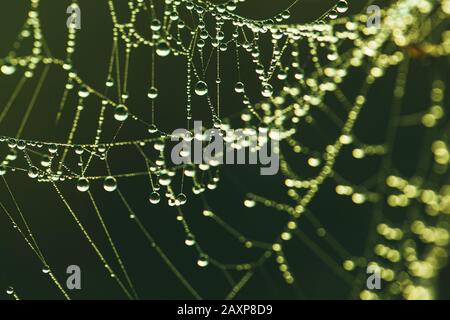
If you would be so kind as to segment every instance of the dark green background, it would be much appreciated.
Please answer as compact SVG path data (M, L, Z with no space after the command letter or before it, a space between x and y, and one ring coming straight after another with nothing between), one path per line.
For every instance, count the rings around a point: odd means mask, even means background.
M66 266L76 264L82 268L82 291L68 292L74 299L120 299L126 297L109 277L50 185L34 183L23 173L8 173L6 177L55 274L64 284ZM141 298L191 298L189 294L147 242L135 225L128 219L126 210L115 195L105 193L98 181L91 188ZM197 255L194 250L184 245L184 232L175 218L176 212L162 204L153 207L147 200L150 189L146 177L118 181L126 198L168 256L203 298L223 298L230 289L222 273L213 267L201 269L196 266ZM246 192L254 192L281 201L288 201L280 177L260 177L256 168L228 167L223 170L220 187L206 196L218 215L251 238L272 241L287 220L283 214L259 206L245 211L242 204ZM296 238L286 246L285 251L297 282L290 286L285 284L272 258L261 268L239 294L237 298L274 299L323 298L327 299L352 298L349 285L336 276L323 262ZM0 289L13 285L21 297L29 299L61 297L53 285L41 271L42 266L10 224L5 215L0 214ZM80 76L95 88L103 90L111 47L111 23L106 2L102 0L80 0L82 27L78 35L74 64ZM353 256L363 256L371 215L371 205L354 206L348 200L335 196L333 183L327 182L311 207L312 212ZM76 97L70 98L61 123L55 127L54 120L63 90L64 76L62 72L53 67L22 137L46 141L65 141L76 106ZM156 76L161 95L156 108L158 126L167 130L183 126L185 103L185 68L175 57L158 60ZM202 206L193 199L184 209L200 244L214 258L230 263L255 260L259 252L246 250L219 227L201 216ZM386 79L371 92L370 101L356 129L359 137L366 143L383 143L392 92L394 73L388 73ZM70 1L42 0L40 12L43 30L50 50L55 57L63 57L66 37L66 8ZM149 121L149 107L145 93L149 84L150 53L149 49L139 49L132 57L129 86L131 98L129 104L131 110ZM86 194L76 193L74 183L64 183L61 189L96 242L111 262L113 257ZM0 5L0 57L6 55L23 23L28 5L27 1L3 0ZM428 104L429 87L435 68L422 61L415 64L409 91L411 96L406 103L408 109ZM350 149L346 149L337 170L355 184L377 174L379 160L355 161L349 157ZM421 131L406 132L395 161L396 169L407 175L415 171ZM267 18L285 9L291 0L248 0L238 12L247 18ZM11 114L0 126L0 135L14 135L36 82L36 76L18 99ZM302 0L292 11L292 22L307 22L319 16L336 1ZM92 143L99 104L98 99L88 98L76 142ZM135 150L111 154L113 172L146 170ZM317 115L319 132L306 129L302 138L306 145L322 145L317 140L331 141L335 134ZM316 230L304 219L300 219L300 228L339 265L343 261L315 234ZM20 75L18 71L13 77L0 77L0 106L5 104ZM229 89L222 107L224 115L230 116L243 108ZM356 73L343 86L351 97L361 85L361 73ZM146 136L145 130L126 127L120 140ZM237 73L225 63L223 67L225 84L232 88ZM196 116L207 121L207 107L198 102ZM448 297L448 271L440 281L443 297ZM13 206L1 183L0 198L12 211ZM106 135L110 138L116 124L108 113ZM352 14L365 6L359 1L349 0ZM243 76L255 76L250 68ZM233 274L236 280L244 274ZM291 165L296 169L297 161Z

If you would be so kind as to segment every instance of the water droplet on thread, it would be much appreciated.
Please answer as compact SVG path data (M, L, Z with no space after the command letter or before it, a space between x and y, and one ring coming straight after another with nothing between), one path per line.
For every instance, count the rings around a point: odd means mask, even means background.
M208 92L208 88L207 84L203 81L198 81L195 87L195 93L199 96L203 96L207 94Z
M333 20L337 18L338 16L338 14L336 10L332 10L331 12L330 10L329 17L332 21Z
M116 106L114 113L114 117L117 121L121 121L121 122L125 121L128 117L129 116L128 109L125 105L121 104L120 104Z
M108 192L112 192L116 190L117 188L117 181L113 176L109 176L105 178L103 184L104 189Z
M11 75L15 73L16 69L16 67L8 63L2 65L0 69L3 74L7 75Z
M160 194L156 192L152 192L149 197L149 199L150 203L154 204L158 204L160 202L161 198Z
M196 241L195 242L195 238L192 234L188 234L186 240L185 239L185 243L187 246L191 246L195 245Z
M185 194L181 193L176 197L176 205L179 206L186 204L187 200L187 198Z
M171 49L168 42L165 40L160 40L157 45L156 47L156 51L157 55L161 57L165 57L169 55L171 51Z
M267 98L268 98L272 97L273 93L273 89L272 85L268 84L264 84L266 85L263 85L262 90L262 95Z
M199 258L197 262L197 265L200 267L204 267L208 266L209 262L209 260L208 256L207 256L203 254L199 257Z
M245 91L245 87L243 83L241 82L237 82L235 86L235 92L239 93L243 93Z
M148 92L147 97L148 95L148 98L152 99L152 100L157 98L158 96L158 89L155 87L151 87Z
M89 180L83 177L81 178L79 178L77 182L77 187L78 191L83 192L85 192L89 190L89 186L90 186Z
M153 124L149 126L148 131L148 132L152 134L157 132L158 130L158 128Z
M28 172L28 176L33 179L37 177L39 175L39 171L37 167L33 166L29 168Z
M341 13L345 13L348 9L348 4L346 0L341 0L337 3L336 8L337 12Z

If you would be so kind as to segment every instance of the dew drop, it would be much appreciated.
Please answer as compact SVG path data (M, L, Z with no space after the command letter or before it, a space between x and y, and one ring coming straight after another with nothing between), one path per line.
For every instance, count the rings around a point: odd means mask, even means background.
M267 98L272 97L273 93L273 89L272 85L268 84L264 84L266 85L263 85L262 90L262 95Z
M85 86L81 87L78 93L79 97L84 98L88 97L90 94L89 90L85 87L83 87Z
M346 0L340 0L337 4L336 8L337 12L341 13L345 13L348 9L348 4Z
M46 155L43 155L41 161L41 165L44 167L49 167L51 164L51 160L50 156Z
M128 117L129 116L128 109L125 105L121 104L120 104L116 106L114 113L114 117L117 121L121 121L121 122L125 121Z
M24 150L26 147L26 142L23 140L18 140L17 143L17 148L20 150Z
M308 165L312 167L318 167L321 163L320 159L317 157L310 157L307 162L308 162Z
M287 20L288 19L291 17L291 14L289 10L284 11L282 14L281 13L283 19Z
M109 176L105 178L103 184L104 189L108 192L112 192L116 190L117 188L117 181L113 176Z
M203 96L207 94L208 92L208 88L207 84L203 81L198 81L195 87L195 93L199 96Z
M248 208L251 208L255 206L256 204L256 202L255 201L250 199L246 199L244 202L244 206Z
M6 160L13 161L17 159L17 152L14 150L9 150L11 151L7 154L6 159Z
M205 209L204 211L203 209L203 215L206 217L210 217L214 216L213 212L209 210Z
M154 143L154 148L159 151L163 151L165 147L165 145L163 141L158 141Z
M195 169L193 168L188 168L184 170L184 172L185 176L190 177L194 177L195 175Z
M16 67L8 63L2 65L0 69L3 74L7 75L11 75L15 73L16 69Z
M169 175L165 174L164 174L160 176L158 182L163 186L167 186L171 183L171 179Z
M39 171L37 167L33 166L29 168L28 172L28 176L33 179L37 177L38 177Z
M10 138L12 139L8 139L8 147L13 148L15 148L17 146L17 142L16 139Z
M176 197L176 205L179 206L183 205L187 202L187 198L185 194L181 193Z
M106 84L107 88L108 86L109 88L114 86L114 79L112 77L108 77L108 78L105 84Z
M148 92L147 97L148 95L148 98L152 99L152 100L157 98L158 96L158 89L154 87L151 87Z
M157 45L156 50L157 55L161 57L165 57L169 55L171 51L169 44L166 40L160 40Z
M183 139L185 141L189 142L193 140L194 136L192 132L188 131L187 131L184 136Z
M336 10L332 10L329 14L329 18L333 20L337 18L338 16L338 14Z
M226 7L228 11L235 11L237 7L237 6L236 2L233 2L231 1L227 3Z
M153 134L157 132L158 130L156 126L152 124L152 125L149 126L148 131L149 133Z
M83 192L85 192L89 190L89 180L83 177L81 178L79 178L77 182L77 187L78 191Z
M157 192L152 192L149 197L149 199L150 203L154 204L158 204L160 202L161 198L160 194Z
M200 267L204 267L208 266L209 262L209 260L208 256L207 256L203 254L199 257L199 258L197 262L197 265Z
M58 149L56 144L52 144L48 146L48 151L53 154L55 154L56 153Z
M185 243L187 246L191 246L195 245L196 241L195 242L195 238L192 234L188 234L186 240L185 239Z
M78 155L82 155L84 153L84 149L82 147L78 146L75 148L75 153Z
M243 83L241 82L237 82L235 86L235 92L239 93L243 93L245 91L245 87Z
M159 31L161 28L161 23L159 19L153 19L152 23L151 21L151 26L150 26L152 31Z
M286 79L288 75L286 71L287 70L281 69L278 74L277 76L279 80L286 80Z

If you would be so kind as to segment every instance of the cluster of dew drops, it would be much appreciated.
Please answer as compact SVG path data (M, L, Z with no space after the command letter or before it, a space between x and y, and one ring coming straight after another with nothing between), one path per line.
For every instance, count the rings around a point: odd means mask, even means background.
M17 158L17 153L14 149L23 150L28 146L37 147L41 148L44 144L40 143L28 142L11 138L6 142L11 149L11 151L0 166L0 175L4 175L7 170L7 164ZM153 204L157 204L162 200L159 191L161 186L169 186L174 172L165 172L159 176L158 183L149 197L149 202ZM54 144L47 145L49 154L43 155L40 164L50 172L51 170L52 159L57 155L58 147ZM172 51L170 44L166 39L161 38L157 41L155 51L158 56L162 57L166 57L170 55ZM117 121L122 122L126 121L129 117L129 112L125 104L121 103L115 106L114 117ZM334 8L328 14L329 19L336 19L340 13L345 13L348 9L348 2L345 0L339 0ZM117 179L113 176L108 176L104 178L103 185L104 190L108 192L113 192L117 189L118 185ZM166 195L169 199L169 205L174 206L179 206L183 205L187 202L187 198L185 194L181 193L174 198L169 191ZM208 85L204 80L198 80L194 86L194 93L201 97L208 95ZM246 0L232 0L227 3L217 6L218 12L233 11L237 8L238 2L243 2ZM76 187L79 192L87 192L90 187L90 180L83 176L77 179ZM205 46L205 41L209 36L204 22L200 22L198 27L202 30L197 45L200 49ZM46 177L44 172L37 167L33 165L28 168L28 176L33 179ZM224 38L223 32L219 31L217 37L212 40L212 45L226 51L226 44L221 42ZM273 93L273 88L271 84L264 82L261 93L263 97L268 98L272 97ZM281 22L290 18L291 14L288 9L274 18L271 22ZM0 68L3 74L10 75L14 73L16 69L14 65L5 64ZM151 23L150 27L157 35L162 28L161 21L155 18ZM158 89L152 85L148 91L147 97L152 100L157 99L158 95ZM234 90L238 93L244 93L245 89L245 85L241 82L237 82ZM83 98L88 97L90 93L88 89L83 86L79 91L78 95ZM183 28L184 22L180 20L176 13L172 13L169 18L175 21L179 20L178 27ZM51 179L58 180L64 180L59 170L56 175L52 175ZM187 1L186 6L188 10L194 10L195 6L192 1ZM114 81L112 78L108 78L106 82L106 87L114 87ZM84 151L82 147L75 147L75 153L81 156ZM149 128L149 133L154 133L158 131L155 125L151 124ZM197 194L204 191L204 188L195 186L193 192ZM163 142L154 144L157 150L162 150L164 147ZM103 152L105 148L98 146L97 151ZM185 175L193 175L190 170L186 170ZM125 100L128 98L126 93L121 96ZM217 182L219 178L215 177L212 181ZM6 139L0 138L0 142ZM211 189L215 188L212 183Z
M166 57L170 55L172 51L170 44L166 39L162 38L156 44L155 50L157 55L161 57ZM328 17L333 20L337 18L340 14L345 13L349 8L347 0L339 0L333 9L329 12ZM206 24L201 20L198 26L201 30L197 43L197 47L201 50L205 45L205 40L209 38L209 34L206 30ZM118 104L115 109L114 118L119 121L124 121L129 117L128 108L123 104ZM224 13L226 8L230 13L236 10L238 2L243 2L246 0L232 0L225 4L218 5L217 9L219 13ZM223 31L218 31L217 36L212 39L212 46L217 47L222 51L227 51L227 43L221 42L225 36ZM202 80L198 80L194 86L194 92L199 96L206 96L208 93L208 84ZM151 22L150 29L156 33L153 37L157 39L161 37L159 33L162 28L162 24L160 20L156 18ZM265 81L262 86L262 96L266 98L272 97L273 93L273 86ZM289 19L291 16L290 10L286 10L269 21L278 23ZM183 29L186 24L181 20L176 12L172 12L169 17L174 21L179 21L178 28ZM157 98L159 94L158 90L155 86L151 86L148 91L148 97L153 100ZM244 92L244 83L238 82L235 87L236 92ZM193 2L187 0L186 4L187 10L194 10L195 6ZM106 85L112 87L114 83L113 79L108 79ZM237 37L237 32L232 36ZM126 95L121 98L127 98ZM219 25L222 22L218 21Z

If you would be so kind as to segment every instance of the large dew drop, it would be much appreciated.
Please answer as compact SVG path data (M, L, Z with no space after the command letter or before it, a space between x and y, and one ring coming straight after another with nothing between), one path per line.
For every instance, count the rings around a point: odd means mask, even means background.
M28 172L28 176L33 179L37 177L38 177L39 173L39 171L37 167L33 166L29 168Z
M114 113L114 117L117 121L121 121L121 122L125 121L128 117L129 113L128 114L128 109L125 105L121 104L120 104L116 106Z
M188 234L186 240L185 238L185 243L187 246L191 246L195 245L196 241L195 242L195 238L192 234Z
M112 192L116 190L117 188L117 181L113 176L109 176L104 179L103 188L108 192Z
M235 92L240 93L244 93L245 89L245 87L243 83L241 82L237 82L235 86Z
M11 75L15 73L16 69L16 67L10 64L3 64L0 69L3 74L7 75Z
M149 197L149 199L150 203L154 204L158 204L160 202L161 198L159 193L157 192L152 192Z
M204 267L208 266L209 262L209 258L206 255L202 254L199 258L197 262L197 265L200 267Z
M185 194L184 193L180 193L176 198L175 203L178 207L179 206L186 204L187 200L187 198Z
M154 87L151 87L148 92L147 94L148 98L152 99L152 100L157 98L158 96L158 89Z
M338 16L338 12L335 10L331 10L333 11L330 11L329 15L328 15L331 20L335 20Z
M208 92L208 88L207 84L203 81L198 81L195 87L195 93L199 96L203 96L207 94Z
M340 0L337 4L336 8L337 12L341 13L345 13L348 9L348 4L346 0Z
M162 174L159 178L158 183L159 181L159 184L163 186L167 186L170 185L171 181L171 177L167 174Z
M273 93L273 89L272 85L268 84L264 84L266 85L263 85L262 90L262 95L267 98L268 98L272 97Z
M83 192L85 192L89 190L89 185L90 187L89 180L83 177L79 179L78 179L77 183L77 187L78 191Z
M156 47L156 51L157 55L161 57L165 57L169 55L171 51L171 49L168 42L165 40L160 40L157 45Z
M44 167L50 167L51 165L51 159L49 155L45 154L42 157L41 161L41 165Z
M153 21L152 19L151 25L151 27L150 25L152 31L159 31L161 28L162 27L161 22L159 19L154 19Z

